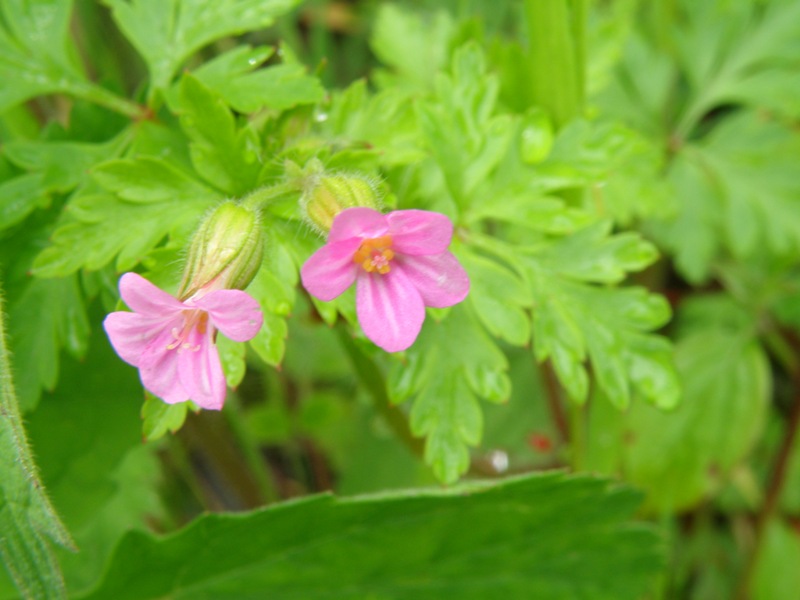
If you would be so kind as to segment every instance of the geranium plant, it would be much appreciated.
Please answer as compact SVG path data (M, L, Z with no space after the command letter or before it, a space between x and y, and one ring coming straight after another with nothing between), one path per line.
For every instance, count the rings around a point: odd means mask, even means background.
M279 0L8 0L0 3L0 510L0 598L614 598L793 598L798 589L800 493L800 127L800 5L794 0L506 0L494 2L351 2Z

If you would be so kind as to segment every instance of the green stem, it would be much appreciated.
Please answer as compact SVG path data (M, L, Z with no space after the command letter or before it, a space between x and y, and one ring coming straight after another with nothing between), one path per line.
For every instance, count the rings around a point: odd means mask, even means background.
M384 379L377 365L367 356L358 349L341 324L336 329L338 337L348 356L353 364L355 373L363 386L369 391L376 409L396 435L408 448L414 455L420 457L424 456L424 440L414 436L410 428L405 414L396 406L392 404L387 393Z
M273 477L262 455L259 444L242 417L240 405L234 395L227 400L225 409L223 412L233 436L236 440L265 503L276 502L281 498L273 481Z
M525 0L524 12L528 35L529 98L531 103L544 107L550 114L557 128L583 113L585 78L585 22L587 9L586 0Z
M586 445L587 434L586 411L587 404L577 404L571 401L570 405L571 439L571 457L572 471L579 472L583 469Z
M775 517L788 475L789 465L800 430L800 369L798 369L799 360L796 351L788 340L784 345L776 345L774 338L768 336L767 340L772 339L771 349L781 349L775 355L791 375L794 391L791 407L780 444L775 457L766 486L764 501L755 517L753 548L745 563L736 592L736 600L746 600L750 595L750 589L760 554L764 545L770 521Z
M133 120L140 120L145 119L149 112L147 108L123 97L117 95L96 84L89 82L82 82L69 88L68 92L74 96L94 103L121 114Z
M297 183L292 181L261 188L253 192L244 198L241 202L242 206L249 208L263 208L292 193L296 193L300 191Z

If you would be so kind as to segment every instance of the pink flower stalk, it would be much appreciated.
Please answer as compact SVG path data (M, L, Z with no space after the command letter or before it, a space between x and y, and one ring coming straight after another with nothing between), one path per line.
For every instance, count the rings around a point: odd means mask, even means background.
M395 211L385 215L371 208L353 207L341 211L333 221L327 243L307 260L301 270L303 285L314 296L323 301L331 301L356 282L358 319L366 336L380 347L389 352L405 350L416 340L425 317L425 307L447 307L462 301L469 291L469 278L455 257L447 249L452 238L453 224L444 214L419 210Z
M190 399L203 408L217 410L223 407L226 391L226 382L215 341L217 329L232 340L242 342L253 338L262 326L263 319L258 302L244 291L231 289L201 290L183 302L161 290L136 273L127 273L120 278L119 287L122 298L134 312L113 312L105 318L104 327L116 352L123 360L139 369L142 383L146 389L166 402L172 404Z

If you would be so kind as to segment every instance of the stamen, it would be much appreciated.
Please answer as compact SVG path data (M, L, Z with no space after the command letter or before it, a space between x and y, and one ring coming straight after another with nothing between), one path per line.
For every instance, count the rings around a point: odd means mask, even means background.
M165 347L169 350L177 349L178 354L185 350L195 352L199 351L201 346L198 344L190 344L187 339L194 328L202 335L206 333L208 322L208 313L200 310L186 310L182 312L184 320L182 329L174 328L170 331L174 341L173 341Z
M390 263L396 254L391 249L393 241L390 235L386 235L381 237L364 240L354 254L353 258L354 262L360 265L366 272L371 273L376 271L380 274L385 274L390 272Z

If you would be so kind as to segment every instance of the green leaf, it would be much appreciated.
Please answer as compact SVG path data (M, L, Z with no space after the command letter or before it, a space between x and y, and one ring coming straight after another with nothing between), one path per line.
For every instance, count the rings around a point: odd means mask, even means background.
M493 335L515 345L522 346L529 342L531 333L530 318L524 309L532 305L530 289L518 275L494 261L465 250L457 253L460 261L469 274L471 280L469 299L484 327Z
M424 15L405 10L396 4L382 4L379 9L370 42L374 53L385 64L391 67L394 73L381 69L374 74L381 88L415 88L428 89L433 84L435 74L447 64L450 38L454 32L454 25L448 13L442 10L429 15Z
M51 195L56 192L67 193L86 179L89 169L96 164L115 156L127 145L129 135L123 134L107 143L97 144L63 142L15 141L7 143L3 146L3 152L13 164L30 172L9 180L0 184L0 231L21 221L31 212L37 208L43 208L49 205Z
M144 58L151 76L151 89L156 90L165 90L181 64L195 52L204 46L220 38L265 28L271 25L275 18L289 11L297 4L297 0L220 0L210 4L202 0L103 0L111 8L115 21L133 45Z
M215 202L221 200L221 195L162 160L145 157L134 160L128 159L107 162L93 171L95 179L108 190L119 194L82 192L73 196L52 238L52 245L44 249L34 262L34 274L43 277L63 276L82 268L97 270L117 257L115 264L117 271L128 270L136 264L167 235L185 230L195 225L204 211Z
M626 272L643 268L657 257L651 245L632 233L608 236L609 224L601 222L555 242L525 259L532 286L533 298L533 340L536 357L540 361L550 359L560 380L573 400L583 402L587 399L589 379L583 361L590 359L598 384L610 401L619 408L627 408L634 393L661 408L670 408L678 402L679 386L672 362L670 343L665 339L647 332L661 326L669 319L670 311L665 299L640 288L606 288L595 286L590 282L615 283L622 279Z
M266 107L276 110L283 110L304 104L313 104L322 100L325 92L318 79L306 74L306 70L301 64L289 64L273 65L266 68L257 68L275 52L272 48L252 48L248 46L239 46L203 65L193 72L194 77L221 96L227 104L237 111L243 113L253 113Z
M283 598L373 598L383 600L406 598L430 599L448 597L475 599L499 594L533 599L571 598L631 600L642 596L662 564L658 538L650 528L628 522L639 498L629 489L609 488L605 481L589 478L568 478L560 474L546 474L489 483L479 482L446 490L426 490L339 499L328 496L317 496L248 513L204 515L180 532L164 539L138 533L129 534L117 549L103 582L85 600L112 598L120 600L205 597L236 598L268 595ZM391 552L375 552L376 548L392 548Z
M187 74L180 83L177 111L180 115L181 126L190 140L190 154L195 171L207 182L219 189L235 196L240 196L255 187L257 177L261 167L261 156L258 139L254 130L247 126L238 128L230 111L222 99L197 79Z
M184 423L190 402L181 402L174 404L168 404L145 390L145 400L141 408L142 426L142 437L148 441L153 441L162 437L168 432L174 433L180 429Z
M46 207L50 201L43 184L43 176L37 172L21 175L0 183L0 230L6 229L22 221L32 212L36 209Z
M51 541L72 548L70 537L47 498L28 445L14 391L11 367L5 340L5 314L0 300L0 418L0 453L2 468L0 480L0 529L4 533L0 539L0 557L23 596L34 598L65 598L63 582L58 563L53 554L50 545Z
M417 340L407 352L408 365L394 364L387 382L390 396L395 403L414 397L409 420L415 436L426 436L425 458L439 480L451 484L470 466L468 447L479 444L482 435L483 419L478 397L495 402L505 402L510 394L510 382L505 372L508 368L506 357L486 334L470 310L464 306L455 306L441 322L427 322Z
M0 81L6 82L0 88L0 113L9 107L39 95L71 91L84 85L85 81L74 59L76 53L69 37L69 27L72 8L72 0L8 0L0 4L0 73Z
M665 413L641 403L632 406L618 441L623 452L620 461L628 479L648 491L648 506L659 511L675 511L687 508L718 489L733 468L746 456L762 433L768 409L771 392L770 367L765 353L755 339L752 320L724 296L691 301L680 314L681 320L687 319L675 349L675 360L683 388L682 402L673 412Z
M725 119L704 141L687 146L673 164L669 177L674 181L678 214L672 219L653 223L650 230L675 254L678 266L690 281L699 282L707 278L712 264L726 249L737 258L749 258L766 250L774 255L785 255L800 252L800 218L797 211L797 196L800 192L800 185L795 174L800 166L800 136L776 121L749 111Z
M89 325L85 313L83 295L75 275L64 278L46 280L28 277L9 297L9 342L14 352L12 361L18 376L16 381L19 392L20 409L24 412L31 411L38 403L42 390L53 390L58 380L61 347L66 347L73 356L82 356L86 350Z
M30 440L35 450L41 473L53 503L74 536L80 553L58 552L70 596L96 581L102 572L105 558L124 531L144 528L144 513L152 509L151 516L156 517L158 504L153 497L159 473L152 448L143 447L138 413L142 398L141 384L136 370L118 359L101 329L94 337L85 360L65 359L59 385L53 393L45 395L37 409L27 417ZM128 480L122 480L122 468L128 472ZM149 467L150 473L140 473L142 466ZM137 452L138 457L129 457L131 451Z
M18 167L41 174L43 188L49 192L56 191L63 193L68 192L84 181L93 166L116 156L130 143L131 130L127 130L108 142L99 144L72 142L17 141L4 144L3 150L8 159Z
M442 172L450 195L458 204L465 205L471 201L474 192L506 155L517 128L508 115L493 115L498 91L498 80L494 75L487 73L485 57L477 44L468 43L454 53L450 74L440 74L436 80L436 101L418 104L417 112L421 128L435 160Z
M766 528L766 533L763 545L759 550L758 559L754 572L751 592L753 600L776 600L786 596L788 590L800 590L800 573L792 566L800 563L800 536L796 530L787 524L774 519Z
M693 88L693 94L684 111L679 127L681 134L687 134L713 108L738 101L758 106L781 107L781 99L796 89L797 61L800 56L800 47L796 42L800 33L800 7L797 3L779 0L760 4L750 2L728 3L721 2L699 3L687 3L687 25L681 36L681 43L677 45L682 65L688 75Z
M264 317L264 324L258 334L249 343L258 355L269 365L276 366L281 363L285 350L285 340L288 334L286 319L294 306L296 296L295 287L299 281L298 268L291 254L292 238L294 234L291 226L286 227L276 223L267 235L268 239L272 238L266 249L264 263L247 290L261 305Z
M414 163L424 158L425 154L420 147L420 136L414 109L408 94L395 88L388 89L373 96L369 96L365 80L358 80L341 93L334 94L326 112L320 112L321 130L338 143L345 139L355 146L363 146L375 148L382 163L389 166Z

